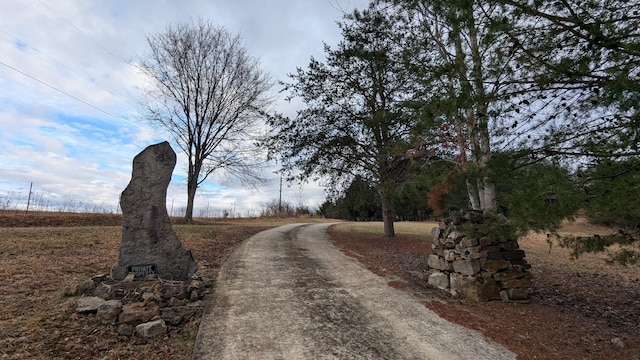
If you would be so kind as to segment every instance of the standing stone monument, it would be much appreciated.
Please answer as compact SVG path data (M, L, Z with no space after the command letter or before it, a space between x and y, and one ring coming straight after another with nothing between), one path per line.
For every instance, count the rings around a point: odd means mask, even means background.
M187 280L197 271L197 265L190 251L183 247L172 228L166 208L166 198L167 190L176 161L176 155L167 141L147 147L133 159L133 168L131 181L122 193L120 199L120 203L123 213L123 220L122 241L120 247L118 260L112 271L112 278L120 281L132 273L136 279L141 279L150 274L156 274L164 279L175 280Z

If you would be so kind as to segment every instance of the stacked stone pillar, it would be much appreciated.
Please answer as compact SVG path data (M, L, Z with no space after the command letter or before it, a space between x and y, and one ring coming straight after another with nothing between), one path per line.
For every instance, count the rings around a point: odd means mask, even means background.
M528 303L530 300L531 274L529 270L531 266L526 261L524 251L520 249L516 238L507 234L497 235L496 230L499 226L491 228L485 221L494 224L505 223L506 220L497 218L486 219L480 212L468 211L443 220L432 232L433 239L432 252L428 259L428 264L432 271L428 281L433 286L448 290L454 295L459 295L479 301L500 300L508 302Z

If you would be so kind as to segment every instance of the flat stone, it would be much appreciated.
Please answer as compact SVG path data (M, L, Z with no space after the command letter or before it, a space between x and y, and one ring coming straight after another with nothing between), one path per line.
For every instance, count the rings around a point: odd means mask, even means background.
M96 287L96 283L91 280L85 280L78 288L78 293L84 295L90 295Z
M531 264L530 264L525 260L527 259L523 259L519 260L514 260L510 261L512 267L515 268L519 269L526 270L531 268Z
M464 248L471 248L477 246L479 243L478 239L465 237L459 242L460 246Z
M444 273L438 272L430 275L428 279L428 284L434 287L436 287L442 289L447 289L451 286L450 285L449 275L448 275Z
M444 258L441 258L435 255L430 255L428 258L428 266L434 269L446 271L450 271L452 268L451 263L447 262Z
M90 296L88 297L81 297L77 299L76 304L76 312L82 314L95 313L99 310L97 309L107 301L99 297Z
M472 275L477 274L480 270L480 262L476 259L472 260L459 260L453 262L453 270L458 273L465 275Z
M499 246L491 245L493 246L487 246L483 247L483 250L488 254L496 253L498 254L500 253L501 249L500 250ZM498 256L499 257L501 255L498 255Z
M500 290L495 281L490 279L478 278L474 276L463 275L458 273L450 273L450 285L452 291L472 300L484 302L487 301L500 299Z
M166 208L166 198L167 190L176 161L176 155L167 141L148 147L134 158L132 175L131 180L121 195L120 202L123 213L123 228L118 260L112 271L112 277L117 280L122 280L129 274L129 270L147 266L154 269L161 278L180 281L187 280L197 271L197 265L190 251L183 247L172 228ZM140 272L141 277L149 274Z
M142 337L153 337L161 335L166 334L167 328L163 320L162 319L144 323L140 324L135 327L136 334Z
M512 251L504 251L500 253L502 259L507 260L519 260L524 258L525 254L524 250L514 250Z
M490 246L495 244L493 240L487 237L481 237L479 240L479 244L484 247Z
M483 265L483 269L488 271L491 272L497 272L501 270L509 268L510 263L508 261L504 260L486 260Z
M500 296L503 301L509 302L524 301L526 302L530 301L530 297L531 293L530 289L526 288L512 288L500 291Z
M478 211L469 211L464 214L464 218L468 221L475 224L479 224L483 222L484 218L482 212Z
M122 303L118 300L109 300L98 307L96 315L102 324L111 324L115 323L122 308Z
M95 296L108 300L112 299L114 296L113 286L112 285L104 284L100 284L94 289L93 294Z
M189 306L181 306L177 307L168 307L160 309L160 316L167 324L172 325L177 325L183 322L187 321L199 310L197 307Z
M133 335L134 329L135 328L131 325L127 324L120 324L117 329L117 333L120 335L126 336L130 336Z
M527 277L527 278L531 279L531 273L520 269L510 269L510 270L498 272L494 274L493 278L498 281L502 281L503 282L509 280Z
M182 283L175 284L168 284L163 287L161 295L163 299L167 300L171 298L183 299L187 298L188 294L188 286Z
M159 309L158 305L154 303L150 303L136 302L137 303L126 304L123 306L118 318L118 323L137 324L146 322L159 315Z
M510 251L519 249L519 245L517 241L509 241L507 242L501 243L499 244L499 248L503 250Z
M443 252L443 256L446 261L454 261L456 258L456 252L453 250L444 250Z

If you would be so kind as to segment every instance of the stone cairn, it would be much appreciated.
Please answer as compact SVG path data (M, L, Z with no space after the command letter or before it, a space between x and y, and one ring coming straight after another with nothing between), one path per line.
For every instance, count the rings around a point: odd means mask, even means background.
M517 239L495 235L495 231L487 231L488 227L482 225L490 222L494 224L506 221L497 217L484 217L481 212L465 211L443 220L432 231L433 240L432 253L427 260L432 272L428 279L430 285L449 291L455 296L459 295L479 301L502 300L506 302L529 303L531 291L531 265L526 262L524 250L519 249Z
M150 274L145 279L130 281L117 281L106 275L97 275L79 285L71 285L64 290L65 295L70 296L82 295L74 301L76 313L95 316L99 322L105 325L116 326L118 334L127 336L136 335L143 337L153 337L165 334L170 326L177 326L188 321L195 315L203 311L204 305L202 298L211 291L211 281L195 274L190 281L173 281L161 280L155 274Z
M80 285L72 285L63 291L69 296L82 295L76 302L76 312L84 314L95 314L102 324L116 324L119 334L129 336L135 334L144 337L153 337L167 333L167 326L178 325L189 320L192 316L203 309L202 297L209 292L211 282L196 274L198 267L190 251L183 247L172 228L166 209L166 193L176 161L176 154L166 141L148 147L134 158L131 181L123 192L120 201L123 212L123 229L118 261L113 267L110 275L97 275Z

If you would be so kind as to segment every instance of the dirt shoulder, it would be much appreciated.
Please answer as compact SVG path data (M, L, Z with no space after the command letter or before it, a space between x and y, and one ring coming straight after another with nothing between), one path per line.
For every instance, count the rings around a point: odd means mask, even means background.
M376 274L388 277L390 286L404 289L423 299L425 305L435 311L445 319L481 332L487 337L504 345L518 354L518 359L640 359L640 303L640 269L605 265L604 255L586 256L574 261L569 259L569 252L564 249L552 248L550 253L545 237L533 235L520 240L520 244L527 254L527 261L533 265L534 284L531 304L509 304L497 301L486 303L479 303L450 297L448 293L432 288L425 283L429 272L424 261L430 252L430 243L427 237L405 235L392 238L376 235L352 233L347 223L330 228L330 238L343 252L365 264ZM625 348L619 348L610 342L616 338L622 340Z

